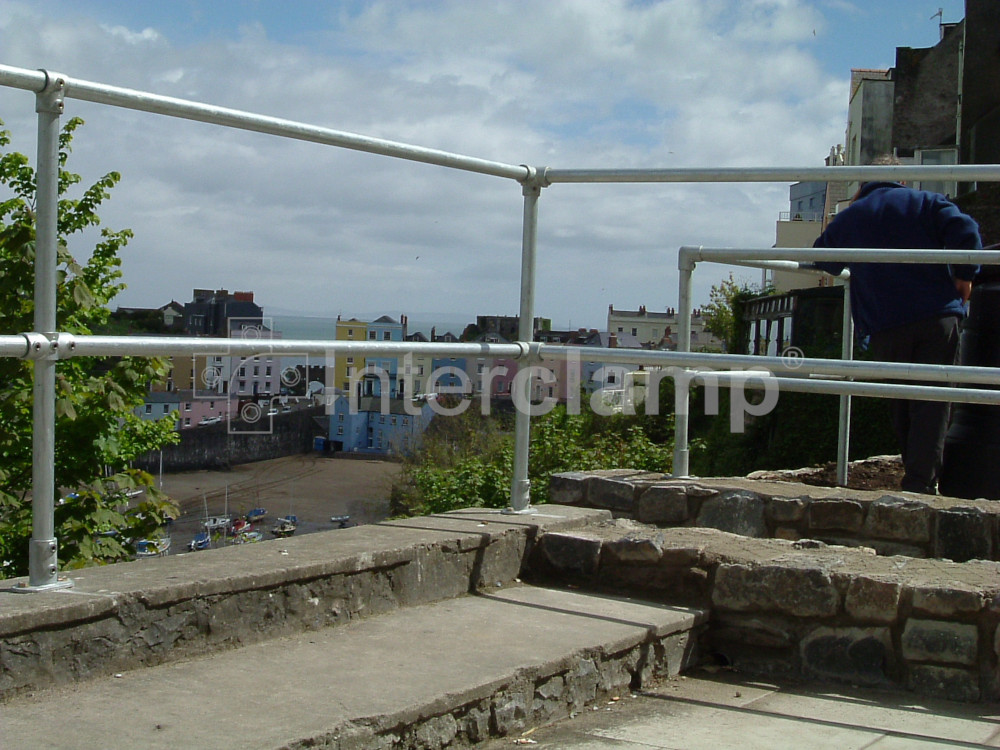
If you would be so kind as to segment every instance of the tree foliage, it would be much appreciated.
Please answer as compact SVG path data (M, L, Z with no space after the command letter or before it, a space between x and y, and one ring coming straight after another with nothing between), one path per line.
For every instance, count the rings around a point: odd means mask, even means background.
M163 359L75 357L58 362L56 370L56 535L65 568L123 559L135 552L131 542L154 533L167 515L177 513L173 505L153 488L150 474L128 468L132 460L177 439L173 418L150 423L133 414L151 383L166 376L168 366ZM67 238L101 224L97 211L121 176L111 171L81 192L75 189L82 177L66 170L73 134L83 121L75 117L66 123L59 141L59 164L57 328L65 333L88 334L108 321L108 304L122 289L119 253L133 235L130 230L101 229L99 239L85 263L70 255ZM25 574L31 533L32 423L32 362L0 357L0 495L0 577ZM25 155L7 150L11 138L0 122L0 334L19 334L34 329L35 171ZM145 500L129 510L128 497L144 492Z
M736 280L731 272L728 277L710 289L710 301L702 310L706 329L723 342L728 353L746 354L748 350L747 324L745 318L745 302L768 291L743 279Z
M466 507L502 508L510 504L510 487L513 470L514 440L506 420L469 411L457 417L438 417L432 422L419 451L407 459L401 476L393 488L392 496L394 513L410 515L436 513ZM584 405L580 414L570 414L564 405L559 405L545 415L532 420L529 468L532 503L547 502L550 477L557 472L628 467L653 471L669 472L672 461L672 416L654 417L617 415L606 417L595 414L583 398ZM668 440L661 441L664 420L669 423Z

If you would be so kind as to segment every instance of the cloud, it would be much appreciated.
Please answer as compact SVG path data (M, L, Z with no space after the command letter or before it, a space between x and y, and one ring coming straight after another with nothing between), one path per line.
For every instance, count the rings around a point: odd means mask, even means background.
M0 63L27 68L50 67L64 74L509 163L561 167L815 166L842 137L847 84L826 76L807 50L822 17L812 4L791 0L663 0L555 0L546 3L378 2L339 6L293 34L278 14L241 19L191 35L167 22L132 27L99 4L46 2L65 11L58 15L0 0ZM137 235L123 256L128 289L119 304L156 305L189 298L192 287L252 288L263 305L315 314L378 309L516 313L518 306L522 202L520 185L511 181L70 100L66 113L88 119L77 135L70 166L91 180L113 168L123 173L123 182L101 212L108 226L132 228ZM608 304L659 309L676 305L676 248L683 244L771 246L777 212L787 209L787 185L554 185L543 190L540 205L537 313L561 324L601 326ZM33 149L33 100L27 92L0 90L0 109L22 152ZM697 274L697 301L728 270L708 267Z

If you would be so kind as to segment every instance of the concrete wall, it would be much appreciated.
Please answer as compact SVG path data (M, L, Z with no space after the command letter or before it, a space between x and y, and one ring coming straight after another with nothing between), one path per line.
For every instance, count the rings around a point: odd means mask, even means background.
M228 467L234 465L304 453L312 450L315 436L327 436L314 419L325 415L324 407L314 407L277 415L271 418L263 417L257 425L235 422L230 425L225 422L215 425L182 430L180 444L165 447L162 451L162 468L166 471L185 471ZM154 452L135 462L136 467L154 473L160 470L160 452ZM238 432L250 429L254 432Z

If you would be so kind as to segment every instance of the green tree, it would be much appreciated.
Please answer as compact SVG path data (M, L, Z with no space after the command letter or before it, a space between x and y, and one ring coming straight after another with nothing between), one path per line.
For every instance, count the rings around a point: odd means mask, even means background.
M133 459L176 440L173 418L150 423L133 414L151 383L166 376L167 364L163 359L74 357L57 363L55 474L57 493L55 523L64 568L125 559L135 552L131 541L153 535L168 515L176 514L176 508L153 487L150 474L128 468ZM65 169L74 132L83 122L78 117L67 122L60 136L59 166L57 322L60 331L85 335L108 322L108 303L122 289L119 253L133 233L104 228L87 262L79 262L69 253L66 238L100 224L97 210L121 177L116 171L107 174L75 197L70 197L81 178ZM0 577L26 574L28 544L31 534L32 421L32 364L27 360L0 357L0 484ZM0 334L15 334L34 330L35 172L25 155L7 150L11 138L0 122ZM144 500L128 508L135 490L142 491Z
M730 272L728 277L710 289L710 302L702 308L706 329L723 342L727 352L737 354L746 354L748 350L748 335L745 317L745 303L752 298L770 292L742 279L737 281Z
M421 515L468 507L502 508L508 506L513 464L513 438L503 420L482 416L471 409L457 417L436 417L425 435L421 449L404 463L404 469L392 492L393 512L404 515ZM545 415L532 420L529 468L532 504L547 502L551 474L565 471L624 468L669 472L672 461L672 425L668 430L669 438L661 442L664 418L640 415L598 416L589 407L589 399L582 399L581 414L570 414L564 405L559 405Z

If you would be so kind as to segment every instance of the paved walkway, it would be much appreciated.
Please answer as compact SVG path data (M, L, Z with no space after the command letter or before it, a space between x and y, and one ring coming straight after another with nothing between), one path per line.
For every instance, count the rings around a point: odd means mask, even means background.
M1000 706L993 704L965 704L930 700L905 693L868 690L838 686L781 686L748 680L730 672L707 673L696 669L690 676L676 678L652 690L589 710L574 718L516 737L494 740L482 746L483 750L496 750L517 745L566 750L714 750L734 748L741 750L916 750L1000 747Z

